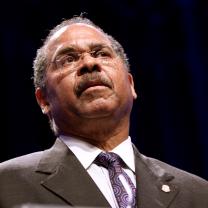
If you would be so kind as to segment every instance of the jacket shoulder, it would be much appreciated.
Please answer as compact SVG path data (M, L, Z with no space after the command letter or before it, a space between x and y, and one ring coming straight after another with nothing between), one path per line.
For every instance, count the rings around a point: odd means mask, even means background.
M166 163L156 159L144 156L143 156L145 159L147 163L151 164L152 165L148 165L153 168L155 173L155 169L157 172L162 172L169 176L173 178L174 183L179 185L179 186L183 185L183 188L189 190L195 191L199 193L200 191L204 193L208 193L208 181L196 175L178 168Z
M171 165L161 161L157 159L151 158L148 159L152 161L152 163L153 163L161 167L169 172L172 172L174 175L179 176L182 178L184 177L187 178L187 177L190 178L195 178L197 180L201 180L205 182L208 182L208 181L207 181L196 175L189 172L183 170Z
M36 152L25 155L8 160L0 163L0 174L6 171L15 171L23 169L28 169L32 170L37 167L38 164L43 152L41 150L40 152Z

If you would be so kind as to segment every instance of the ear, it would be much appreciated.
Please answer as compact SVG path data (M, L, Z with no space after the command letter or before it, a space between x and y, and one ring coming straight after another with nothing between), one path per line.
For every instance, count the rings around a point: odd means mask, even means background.
M134 87L134 83L133 76L129 73L128 72L128 77L130 84L132 94L134 99L138 98L137 97L137 94Z
M49 110L49 104L46 97L45 92L44 93L43 89L39 88L37 88L35 92L36 99L43 113L44 114L48 114Z

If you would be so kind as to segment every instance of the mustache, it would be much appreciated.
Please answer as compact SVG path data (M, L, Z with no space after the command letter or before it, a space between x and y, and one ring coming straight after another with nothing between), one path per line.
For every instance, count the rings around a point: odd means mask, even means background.
M82 93L83 91L92 86L96 86L101 85L102 87L102 85L110 88L113 89L113 83L111 79L105 76L105 77L98 72L93 72L91 73L87 73L83 75L82 76L81 80L75 84L74 90L76 95L79 97Z

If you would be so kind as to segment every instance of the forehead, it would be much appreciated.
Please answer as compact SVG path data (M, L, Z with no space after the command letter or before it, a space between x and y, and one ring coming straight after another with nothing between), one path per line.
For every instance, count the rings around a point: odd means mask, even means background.
M50 39L48 43L47 48L49 53L53 53L59 49L65 46L73 45L77 45L77 47L83 48L83 49L93 43L98 43L107 45L111 45L110 41L105 34L100 31L94 27L93 26L81 23L77 23L67 26L66 26L57 31Z

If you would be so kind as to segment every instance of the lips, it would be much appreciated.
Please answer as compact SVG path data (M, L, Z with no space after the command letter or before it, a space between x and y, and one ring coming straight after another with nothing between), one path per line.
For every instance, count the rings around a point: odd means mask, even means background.
M82 93L86 90L91 87L100 86L104 86L112 89L113 88L113 84L109 78L104 78L106 77L98 76L100 77L96 77L96 79L92 79L92 77L86 77L79 82L75 87L75 92L79 98L79 95L80 97Z
M100 86L110 87L110 86L102 82L99 81L101 80L96 80L98 81L90 81L86 83L83 87L83 91L84 91L89 88L91 87Z

